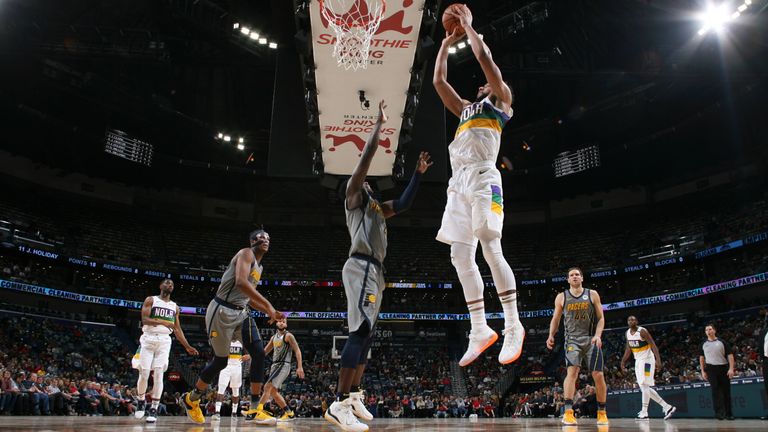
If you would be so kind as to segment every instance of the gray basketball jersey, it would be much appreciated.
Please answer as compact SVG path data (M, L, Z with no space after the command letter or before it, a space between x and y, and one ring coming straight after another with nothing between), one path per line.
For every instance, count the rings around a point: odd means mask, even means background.
M352 210L347 209L345 204L346 219L351 241L350 256L355 253L372 256L381 262L383 262L386 255L387 241L387 234L386 221L379 202L372 198L363 189L362 194L363 201L360 207Z
M224 300L237 306L244 307L248 304L249 298L244 292L235 286L236 257L233 257L224 273L219 287L215 295ZM251 266L248 279L251 284L255 287L260 279L263 268L258 262L254 261Z
M564 293L564 303L563 307L565 334L566 341L576 339L592 338L594 331L594 323L595 311L592 303L589 289L584 289L580 297L574 297L568 288Z
M292 350L289 344L284 340L288 334L288 331L281 335L279 331L272 337L273 351L273 364L282 363L290 363L292 359Z

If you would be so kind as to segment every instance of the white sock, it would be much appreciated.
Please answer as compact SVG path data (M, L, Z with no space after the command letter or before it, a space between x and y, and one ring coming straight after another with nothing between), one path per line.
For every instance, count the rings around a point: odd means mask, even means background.
M216 401L215 404L215 413L220 413L221 405L222 407L222 402L218 401Z
M494 234L488 232L486 233L481 233L482 237L480 239L483 255L491 271L495 287L502 305L505 319L505 328L508 328L520 320L517 308L516 291L516 280L513 271L503 255L500 238Z
M139 376L137 384L137 393L139 401L144 401L144 399L148 385L149 376L151 371L150 370L140 369L139 372Z
M485 314L485 309L483 296L484 288L483 282L478 268L475 262L476 247L472 245L461 243L453 243L451 246L451 259L455 268L463 290L465 299L467 303L476 302L468 305L471 321L471 325L472 329L481 328L487 326Z
M155 399L153 399L151 404L151 408L156 409L159 407L159 400Z

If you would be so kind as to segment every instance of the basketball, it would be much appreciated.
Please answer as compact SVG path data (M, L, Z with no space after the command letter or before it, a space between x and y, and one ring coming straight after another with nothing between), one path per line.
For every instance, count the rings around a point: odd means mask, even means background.
M447 33L453 33L454 29L458 29L458 35L462 35L466 33L460 23L460 20L456 16L451 13L463 6L466 7L464 4L458 3L454 3L447 7L442 16L442 23Z

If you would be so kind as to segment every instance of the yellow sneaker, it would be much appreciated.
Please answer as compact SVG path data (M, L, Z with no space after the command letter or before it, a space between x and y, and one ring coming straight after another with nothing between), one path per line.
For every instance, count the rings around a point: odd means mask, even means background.
M574 413L573 409L567 409L569 410L565 410L565 412L561 422L566 425L577 425L577 421L574 415Z
M296 417L295 416L294 412L291 410L286 410L283 414L278 420L280 422L287 422L292 420Z
M251 421L256 424L263 425L275 425L278 420L260 407L256 407L258 408L250 409L244 413L246 421Z
M200 402L199 400L193 401L190 398L189 392L183 394L181 399L185 409L187 415L193 422L200 423L205 423L204 415L199 406Z
M609 420L607 416L607 414L605 410L598 410L597 413L597 424L600 425L607 425L609 424Z

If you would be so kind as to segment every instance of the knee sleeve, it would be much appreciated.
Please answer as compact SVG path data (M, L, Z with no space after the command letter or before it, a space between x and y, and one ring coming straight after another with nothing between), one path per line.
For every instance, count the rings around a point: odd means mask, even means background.
M484 285L477 265L475 261L476 251L476 245L454 242L451 246L451 261L456 270L460 282L463 290L466 301L474 301L483 298Z
M454 242L451 246L451 262L459 275L471 271L477 270L478 268L475 261L476 246L458 242Z
M341 368L355 368L360 364L360 360L370 332L367 322L364 322L357 331L350 333L347 341L342 351L341 358Z
M482 247L483 256L487 264L492 268L506 262L503 254L500 237L496 236L492 231L486 230L482 230L481 233L480 243Z
M215 378L219 373L222 370L227 366L228 362L228 357L222 356L215 356L212 361L207 364L205 368L200 372L199 377L202 381L208 384L212 383Z
M139 369L139 379L137 385L137 392L139 396L143 396L146 392L147 387L150 374L151 371L148 369Z
M164 383L163 380L164 370L165 369L161 368L154 369L153 381L152 398L155 400L160 400L162 395L163 387Z

